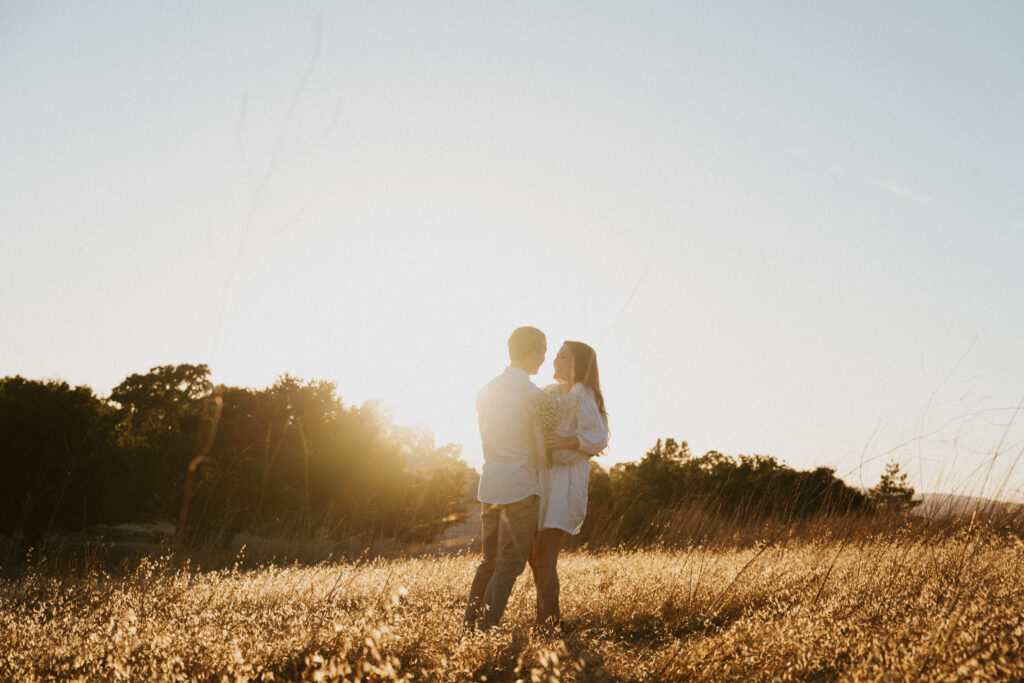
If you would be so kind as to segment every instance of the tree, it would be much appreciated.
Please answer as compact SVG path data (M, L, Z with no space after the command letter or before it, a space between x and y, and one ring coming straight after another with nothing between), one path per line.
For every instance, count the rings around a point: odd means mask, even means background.
M0 532L8 532L21 527L27 547L37 545L46 531L53 530L71 530L96 521L103 521L104 494L101 489L105 479L104 460L112 450L115 421L114 411L84 386L72 388L66 382L29 380L17 376L0 379Z
M907 482L907 474L901 472L898 464L894 461L890 461L886 466L885 472L881 477L879 483L869 491L869 499L878 511L893 512L904 512L920 504L921 501L913 501L915 490Z
M768 521L787 524L821 515L844 515L868 508L866 495L846 485L830 468L820 467L812 471L797 471L767 455L729 456L714 450L694 458L686 441L671 439L657 441L640 462L616 464L609 473L591 474L590 497L597 515L588 514L578 541L614 542L619 541L635 542L662 541L665 532L698 541L717 527L741 524L756 526Z
M111 391L110 399L122 406L133 429L150 433L155 432L171 431L184 416L198 411L199 401L213 389L209 377L209 368L204 364L196 365L182 364L177 366L169 365L153 367L144 375L132 374Z
M245 529L265 534L323 533L335 539L392 537L412 541L430 541L462 516L466 488L472 472L460 458L460 448L451 444L436 446L433 435L426 429L397 426L376 404L367 403L360 407L344 405L333 382L300 380L285 374L270 388L259 390L220 386L214 390L224 403L208 462L197 474L185 535L190 540L221 538Z
M121 406L121 423L120 441L122 462L121 477L130 483L134 491L132 516L137 520L176 519L180 510L184 486L190 462L197 452L197 442L203 431L204 401L210 394L212 386L207 365L180 364L152 367L147 374L132 374L111 391L110 400Z

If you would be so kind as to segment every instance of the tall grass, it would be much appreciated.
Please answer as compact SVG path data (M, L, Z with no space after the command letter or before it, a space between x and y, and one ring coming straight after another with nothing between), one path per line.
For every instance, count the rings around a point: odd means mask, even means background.
M671 548L670 535L660 547L569 552L560 563L564 630L554 634L534 629L535 607L532 582L525 574L516 585L502 626L488 634L463 632L460 617L477 558L474 554L249 568L240 563L210 572L168 557L146 559L117 573L95 566L60 566L43 557L35 569L0 580L0 677L5 680L492 680L943 680L1024 678L1024 543L1018 514L1002 512L947 520L833 518L769 531L757 541L729 542L727 532L706 543Z

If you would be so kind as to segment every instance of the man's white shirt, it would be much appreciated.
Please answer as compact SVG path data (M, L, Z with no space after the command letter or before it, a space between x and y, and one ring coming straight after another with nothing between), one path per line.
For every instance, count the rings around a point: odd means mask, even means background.
M541 391L532 383L524 370L510 366L481 389L477 397L477 407L484 462L478 489L478 500L490 504L509 504L539 493L538 470L542 447L542 443L530 417L530 400Z

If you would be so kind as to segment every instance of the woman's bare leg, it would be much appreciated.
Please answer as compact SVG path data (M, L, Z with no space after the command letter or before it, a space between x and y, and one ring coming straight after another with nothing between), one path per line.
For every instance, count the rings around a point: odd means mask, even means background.
M535 535L530 557L530 564L533 571L537 594L537 604L538 608L537 623L544 624L553 621L557 623L560 619L559 596L560 588L557 570L558 555L566 533L560 529L544 528Z

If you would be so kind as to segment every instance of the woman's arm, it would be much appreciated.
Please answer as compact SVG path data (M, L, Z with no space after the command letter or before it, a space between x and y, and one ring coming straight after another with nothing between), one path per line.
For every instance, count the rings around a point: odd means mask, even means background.
M581 388L577 391L574 386L574 391L577 395L577 428L573 436L562 436L554 432L549 432L544 435L544 444L547 449L577 451L588 456L596 455L605 449L608 443L608 435L607 424L600 412L590 391Z
M577 444L576 449L590 456L598 455L608 446L608 429L606 419L600 412L591 392L585 389L580 391L577 404L577 426L575 437Z
M549 432L544 435L544 446L551 449L568 450L580 450L580 442L578 438L574 436L566 437L561 436L554 432Z
M573 464L582 458L588 458L587 454L583 453L579 450L579 441L575 436L565 437L559 435L553 432L549 432L545 437L545 446L551 450L553 464L557 466L567 466Z

